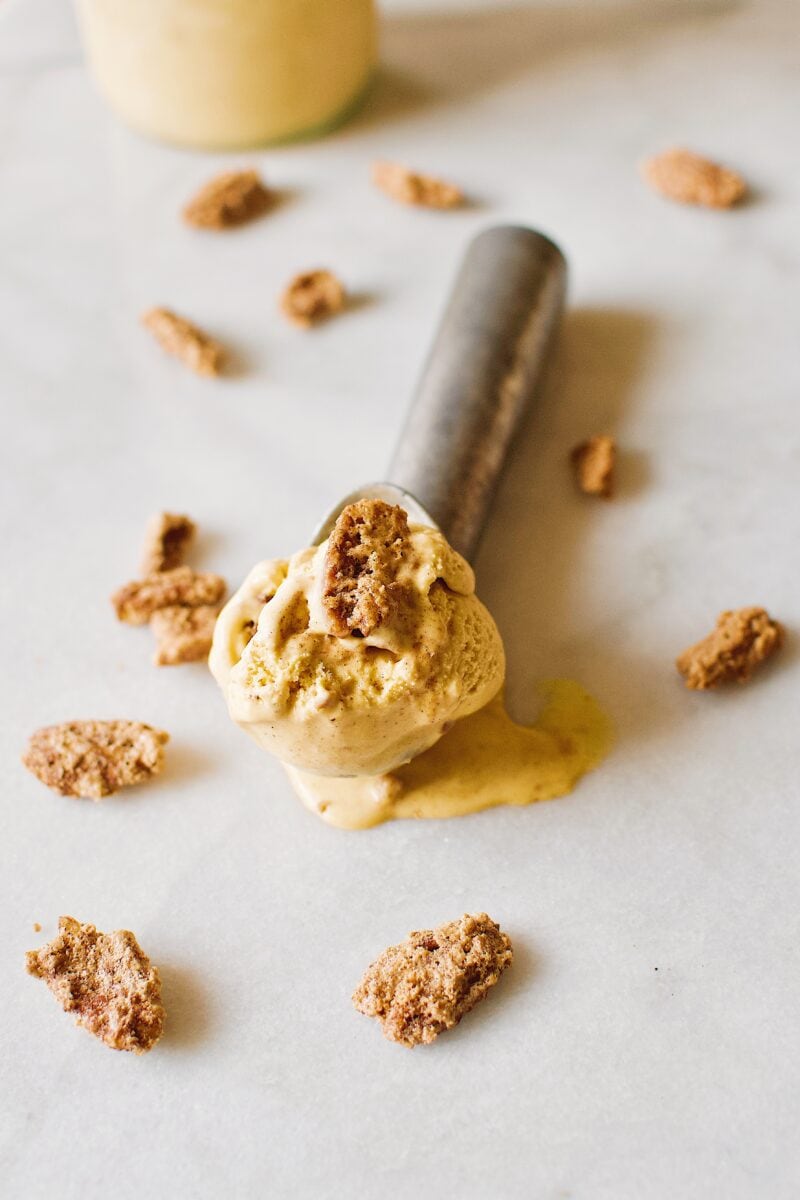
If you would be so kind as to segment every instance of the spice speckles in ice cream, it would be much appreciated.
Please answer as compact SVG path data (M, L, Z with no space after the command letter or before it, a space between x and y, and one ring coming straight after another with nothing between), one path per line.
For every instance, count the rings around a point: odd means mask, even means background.
M364 506L384 503L364 501L345 509L327 543L298 552L287 564L266 563L256 568L219 617L210 660L211 669L224 692L232 719L285 764L328 776L380 775L421 753L435 743L452 723L484 706L502 687L505 669L504 649L493 619L475 595L473 570L437 530L400 520ZM285 576L261 610L252 636L242 650L244 619L252 621L264 579L276 578L285 569ZM353 526L353 520L364 517L361 534ZM338 568L329 551L338 546Z

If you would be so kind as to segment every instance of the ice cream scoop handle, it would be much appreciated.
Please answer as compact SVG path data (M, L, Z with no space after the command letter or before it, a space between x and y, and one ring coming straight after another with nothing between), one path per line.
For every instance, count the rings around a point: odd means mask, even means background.
M524 227L500 226L482 231L469 245L423 372L387 477L414 495L429 512L455 548L470 559L478 543L502 466L521 416L536 391L563 305L566 285L566 261L557 246L543 235Z

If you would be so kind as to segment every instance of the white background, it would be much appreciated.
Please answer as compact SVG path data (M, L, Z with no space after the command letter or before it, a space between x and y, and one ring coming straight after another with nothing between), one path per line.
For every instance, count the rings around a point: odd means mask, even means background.
M544 1200L788 1200L798 1195L798 658L798 304L797 5L793 2L534 6L394 6L384 26L385 79L362 116L327 142L235 157L195 155L148 144L122 130L92 93L64 0L3 0L0 9L0 386L2 398L2 718L0 1193L15 1197L532 1197ZM301 547L321 514L344 490L383 472L460 254L472 232L502 219L532 223L560 241L571 263L570 309L548 386L516 444L477 566L480 590L508 641L512 708L532 717L537 679L558 674L581 680L613 714L619 738L609 762L563 801L443 823L398 823L358 834L328 829L295 802L279 768L233 727L203 665L155 670L149 632L116 624L106 597L136 571L145 518L163 506L191 512L204 531L196 561L238 583L254 561ZM516 965L484 1005L433 1047L404 1051L351 1008L349 995L371 957L410 930L486 908L515 939ZM108 929L131 927L162 972L170 1022L162 1044L146 1058L113 1053L78 1029L24 968L23 952L51 937L61 912ZM143 718L172 732L167 771L157 783L96 805L49 794L17 761L31 730L65 718ZM749 688L709 696L684 691L671 662L727 606L764 604L790 628L788 648ZM754 187L752 203L727 215L679 208L647 192L635 173L641 156L678 141L740 166ZM193 190L220 166L253 162L287 198L272 216L239 232L214 237L183 229L176 213ZM136 322L155 303L173 305L237 348L236 377L203 382L160 354ZM369 187L369 162L383 155L459 181L477 202L462 214L403 210ZM281 322L275 296L296 270L331 266L364 303L308 335ZM606 506L576 496L564 459L575 441L604 429L622 444L619 498Z

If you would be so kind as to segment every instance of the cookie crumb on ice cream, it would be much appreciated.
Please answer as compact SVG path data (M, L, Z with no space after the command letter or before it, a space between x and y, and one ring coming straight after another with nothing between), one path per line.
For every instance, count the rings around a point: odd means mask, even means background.
M389 615L397 588L396 575L409 533L407 516L403 509L380 500L359 500L343 509L329 537L324 566L323 603L333 633L340 637L356 632L366 637Z

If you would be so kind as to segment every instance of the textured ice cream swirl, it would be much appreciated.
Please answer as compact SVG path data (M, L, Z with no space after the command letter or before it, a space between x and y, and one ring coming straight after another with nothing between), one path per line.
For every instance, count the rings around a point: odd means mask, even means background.
M492 617L476 597L473 570L436 529L408 525L405 513L380 501L362 501L345 509L328 541L295 554L288 562L272 561L257 565L219 616L209 663L224 693L232 719L284 763L326 775L380 775L431 747L454 722L484 706L502 687L505 665L503 646Z

